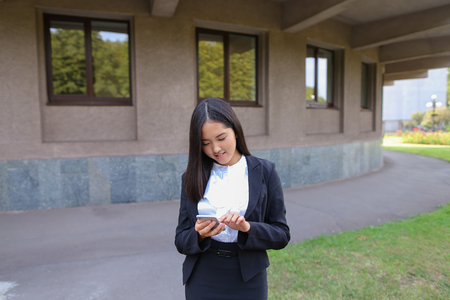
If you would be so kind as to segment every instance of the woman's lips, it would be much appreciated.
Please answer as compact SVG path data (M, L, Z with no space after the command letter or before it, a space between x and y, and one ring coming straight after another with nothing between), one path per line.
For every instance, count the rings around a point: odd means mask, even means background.
M215 155L217 159L221 159L225 156L225 152L219 155Z

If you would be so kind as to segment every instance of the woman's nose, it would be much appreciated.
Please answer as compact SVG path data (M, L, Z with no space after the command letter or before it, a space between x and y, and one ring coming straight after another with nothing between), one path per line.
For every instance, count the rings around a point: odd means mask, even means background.
M219 145L218 144L214 144L213 146L213 150L215 154L216 153L220 152L221 149Z

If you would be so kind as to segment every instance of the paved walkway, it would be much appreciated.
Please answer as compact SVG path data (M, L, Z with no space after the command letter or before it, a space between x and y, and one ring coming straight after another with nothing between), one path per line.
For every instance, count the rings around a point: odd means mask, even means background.
M166 201L154 203L119 204L91 207L0 213L0 300L54 300L125 299L141 300L145 299L172 300L184 299L184 291L181 281L181 265L184 257L178 254L173 244L179 201ZM293 243L312 237L344 230L350 230L408 217L412 215L430 211L450 201L450 163L435 159L416 155L385 151L384 167L377 171L350 179L284 190Z

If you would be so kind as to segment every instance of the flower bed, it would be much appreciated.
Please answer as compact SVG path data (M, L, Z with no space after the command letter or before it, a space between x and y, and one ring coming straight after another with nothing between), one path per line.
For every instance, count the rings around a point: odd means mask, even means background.
M424 132L417 128L413 128L413 131L406 133L397 133L402 136L403 143L418 144L444 145L450 145L450 132L443 132L441 129L437 132Z

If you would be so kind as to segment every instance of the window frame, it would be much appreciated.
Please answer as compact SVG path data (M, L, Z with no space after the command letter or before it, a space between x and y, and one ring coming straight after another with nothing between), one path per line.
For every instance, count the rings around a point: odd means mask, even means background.
M45 13L43 14L44 28L44 43L47 89L47 105L64 106L133 106L133 90L132 86L133 80L132 72L131 41L131 22L128 20L123 20L103 18L76 16ZM97 97L93 95L93 68L91 42L91 21L103 21L121 23L127 23L128 45L128 59L129 63L128 67L129 79L129 97ZM86 63L86 95L78 94L55 95L53 92L53 72L51 46L50 23L51 20L81 22L84 24L85 51Z
M259 80L260 82L259 69L260 69L259 36L255 34L244 33L212 29L201 27L196 27L195 36L196 34L196 63L197 85L197 99L198 103L210 97L199 97L200 89L199 82L200 84L199 67L199 34L201 33L217 35L223 36L224 46L224 98L220 98L232 106L251 107L261 107ZM255 38L255 89L256 99L255 101L247 100L230 100L230 86L229 53L229 34L234 35L240 35Z
M315 100L306 100L306 104L307 108L337 108L337 96L338 78L337 73L338 75L338 60L339 56L336 50L323 47L308 43L307 45L307 49L309 48L314 49L315 67L315 76L314 81L315 79L314 92ZM318 56L319 50L323 50L328 51L333 53L333 80L332 89L333 87L332 96L332 101L326 103L318 102L318 60ZM306 79L306 68L305 66L305 81Z
M345 48L338 46L325 43L314 40L308 38L306 41L306 46L316 47L325 50L334 52L333 89L333 103L329 105L324 103L320 103L316 101L305 101L307 109L313 109L317 108L326 109L342 110L344 102L343 100L344 90L344 68ZM305 87L305 93L306 91L306 64L304 68L305 79L304 81ZM305 58L304 62L306 62L307 48L305 46ZM304 95L306 99L306 92Z

